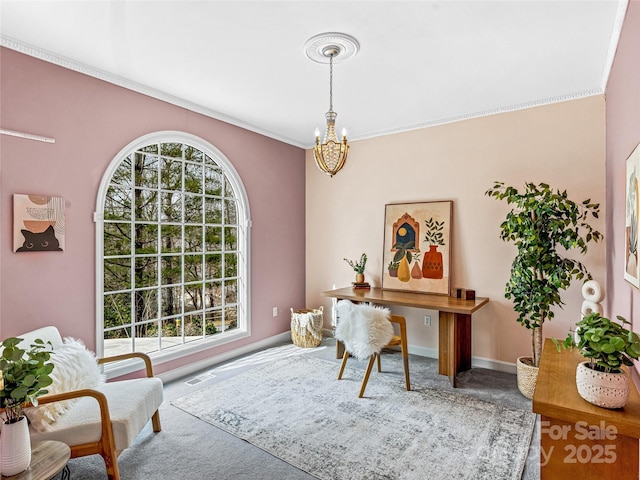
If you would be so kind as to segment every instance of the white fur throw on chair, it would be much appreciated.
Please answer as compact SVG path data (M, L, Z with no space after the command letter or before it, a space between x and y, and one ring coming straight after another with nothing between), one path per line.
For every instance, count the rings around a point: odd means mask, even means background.
M338 317L338 324L335 331L335 338L343 342L347 351L357 359L364 360L375 354L379 354L382 349L390 342L394 334L394 330L390 320L390 313L389 309L368 304L354 304L348 300L339 300L336 305L336 310Z

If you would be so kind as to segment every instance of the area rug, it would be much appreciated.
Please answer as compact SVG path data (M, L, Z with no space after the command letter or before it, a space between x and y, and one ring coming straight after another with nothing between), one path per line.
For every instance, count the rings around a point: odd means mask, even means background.
M224 380L174 401L173 405L260 448L322 480L372 480L391 479L414 480L465 479L517 480L521 478L536 417L530 411L510 408L451 391L420 387L419 379L413 378L413 391L406 391L402 374L372 372L364 398L357 398L363 370L347 367L342 380L337 381L338 364L325 360L302 355L274 361Z

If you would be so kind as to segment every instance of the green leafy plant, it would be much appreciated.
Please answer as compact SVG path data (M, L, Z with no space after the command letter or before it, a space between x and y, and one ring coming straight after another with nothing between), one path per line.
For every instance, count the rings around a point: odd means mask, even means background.
M37 405L37 397L47 393L46 387L53 383L50 375L54 367L53 363L48 363L51 353L51 342L46 343L40 339L36 339L29 349L20 348L19 344L23 339L10 336L2 342L3 351L0 360L0 406L3 407L7 423L16 423L23 415L23 408L28 402Z
M443 221L439 222L430 217L429 219L425 221L427 230L424 241L429 245L445 245L443 231L445 222Z
M410 264L416 253L414 251L415 241L410 241L403 244L401 243L397 243L393 246L396 250L396 253L394 255L393 262L399 264L405 256L409 264Z
M559 292L568 288L573 279L591 278L586 267L579 261L562 255L576 248L581 254L587 253L587 243L600 241L604 237L586 222L589 217L598 218L599 206L588 199L578 204L568 198L566 191L552 190L547 183L526 183L523 193L501 182L495 182L493 187L484 193L513 206L500 227L502 240L513 242L518 250L512 263L510 277L505 288L505 297L513 300L515 310L518 314L517 321L532 332L532 364L538 368L542 349L542 327L544 322L554 317L553 307L564 305Z
M399 263L401 263L396 261L393 261L389 262L387 269L391 271L392 270L397 270L399 267Z
M355 272L360 274L364 274L364 272L367 260L367 256L365 252L361 256L359 261L357 262L344 258L345 261L352 267Z
M600 316L597 312L593 312L576 323L576 331L579 340L577 346L582 356L589 359L590 367L595 370L608 373L620 373L622 365L633 366L633 360L640 358L640 337L634 332L624 327L632 324L621 316L616 316L621 325L605 317ZM576 345L574 337L570 330L565 340L560 343L556 338L552 339L559 351L561 347L565 349L573 349Z

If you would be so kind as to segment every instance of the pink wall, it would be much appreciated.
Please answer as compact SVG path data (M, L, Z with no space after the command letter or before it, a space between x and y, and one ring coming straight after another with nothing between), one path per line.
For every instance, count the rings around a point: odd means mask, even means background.
M640 141L640 1L630 1L627 11L613 67L606 90L606 101L607 161L606 172L607 194L607 230L606 235L609 240L607 247L607 309L611 315L620 315L631 320L635 331L640 331L640 291L624 280L625 248L625 172L626 160Z
M283 312L304 306L305 294L305 154L303 150L88 76L6 49L0 49L1 128L55 137L57 143L49 144L7 136L0 136L0 288L0 339L48 324L57 325L63 334L81 338L91 348L95 344L95 225L92 219L99 184L107 166L121 149L134 139L154 131L175 130L199 136L222 151L238 171L247 191L252 219L252 336L160 367L160 372L284 332L289 329L289 317ZM64 196L66 205L66 251L59 253L12 253L12 197L14 193ZM272 306L277 306L281 314L272 318Z

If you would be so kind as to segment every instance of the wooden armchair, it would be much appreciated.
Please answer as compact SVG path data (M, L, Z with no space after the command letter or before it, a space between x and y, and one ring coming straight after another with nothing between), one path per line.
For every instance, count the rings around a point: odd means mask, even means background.
M71 458L97 454L101 455L104 460L109 480L120 480L117 457L122 451L131 445L144 426L151 420L154 432L159 432L161 428L158 409L163 399L162 380L154 377L150 358L144 353L130 353L96 360L98 364L102 364L136 358L144 360L147 377L103 383L93 388L87 388L41 396L38 400L39 407L52 403L71 399L74 402L66 406L66 412L46 429L36 429L32 423L30 431L32 441L57 440L68 444L71 449ZM37 338L52 342L54 352L64 343L56 327L45 327L19 336L25 345L29 345Z

